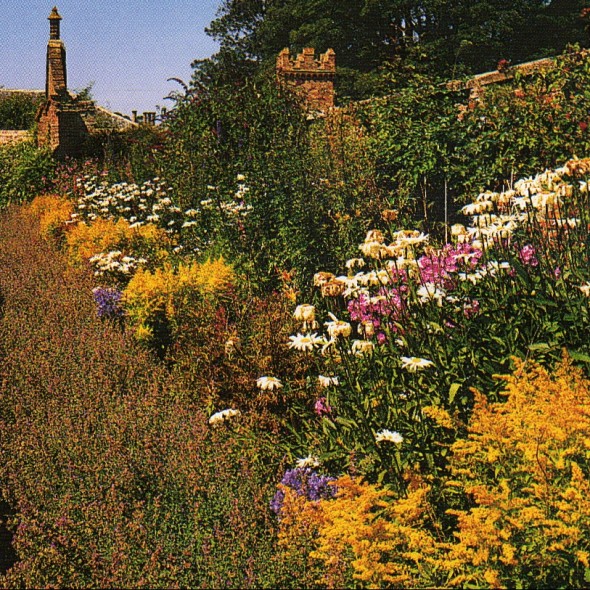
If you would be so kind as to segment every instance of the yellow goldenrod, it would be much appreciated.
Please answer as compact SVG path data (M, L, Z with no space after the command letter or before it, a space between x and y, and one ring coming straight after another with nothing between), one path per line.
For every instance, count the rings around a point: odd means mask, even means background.
M231 287L233 279L233 269L221 258L213 261L208 260L204 263L180 264L176 268L168 263L152 271L140 268L131 279L123 294L123 302L128 319L133 325L146 326L158 315L163 316L174 326L181 311L186 315L190 313L192 304L204 296L221 295Z
M68 198L57 195L48 194L38 196L31 202L27 209L30 214L39 218L39 228L41 235L45 238L58 238L64 230L66 222L70 219L74 209L73 202Z

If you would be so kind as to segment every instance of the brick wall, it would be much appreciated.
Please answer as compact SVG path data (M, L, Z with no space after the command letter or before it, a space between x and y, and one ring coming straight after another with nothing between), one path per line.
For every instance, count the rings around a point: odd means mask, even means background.
M46 146L53 150L55 156L59 158L82 155L87 147L90 136L89 122L93 121L94 104L89 101L75 101L63 102L55 100L49 100L42 106L37 115L38 128L37 133L37 141L39 146Z

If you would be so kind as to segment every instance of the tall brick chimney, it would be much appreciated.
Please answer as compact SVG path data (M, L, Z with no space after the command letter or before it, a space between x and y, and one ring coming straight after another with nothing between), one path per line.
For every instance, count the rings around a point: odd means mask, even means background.
M325 111L334 106L334 82L336 71L336 59L334 50L329 49L316 60L314 48L304 48L302 53L292 59L289 49L285 48L280 53L277 58L276 70L278 79L302 95L310 110Z
M49 16L50 26L50 33L47 47L46 70L46 99L37 112L37 145L50 147L56 157L60 158L79 155L83 150L89 134L85 118L93 109L92 103L86 103L78 100L67 91L66 54L65 46L60 37L60 22L62 18L55 6Z
M64 97L67 95L66 51L64 43L60 38L60 22L62 19L58 12L57 7L54 7L48 19L50 22L50 36L47 48L46 75L46 99Z
M97 108L93 101L84 100L74 94L70 94L67 89L66 56L65 46L60 37L60 22L62 18L55 6L49 15L50 31L47 48L46 69L46 98L40 106L36 114L37 130L36 137L38 147L48 147L56 158L77 157L86 154L93 146L92 136L105 128L111 131L123 129L128 125L120 125L124 118L107 115L112 126L100 125Z

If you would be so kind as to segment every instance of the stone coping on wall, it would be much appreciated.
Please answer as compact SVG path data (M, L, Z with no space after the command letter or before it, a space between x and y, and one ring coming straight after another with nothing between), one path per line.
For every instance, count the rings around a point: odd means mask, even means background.
M121 115L114 113L103 107L95 105L96 111L99 113L108 117L112 120L114 128L121 129L135 128L139 126L139 124Z
M0 99L8 98L13 95L20 95L31 96L39 99L43 98L45 94L45 90L27 89L12 89L0 87Z
M8 145L25 141L32 139L32 135L30 131L24 130L0 130L0 145Z
M447 83L447 87L451 90L476 89L493 84L498 84L514 78L515 74L528 75L555 67L556 62L555 58L544 58L536 60L522 63L513 66L509 66L503 70L498 70L487 72L473 76L464 81L454 80Z

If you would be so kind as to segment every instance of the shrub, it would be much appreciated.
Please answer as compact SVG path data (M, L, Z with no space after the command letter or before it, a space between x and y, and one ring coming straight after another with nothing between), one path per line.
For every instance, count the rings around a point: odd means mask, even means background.
M512 187L511 182L516 178L548 168L553 168L566 159L587 155L590 145L588 126L588 51L574 48L557 59L555 66L527 76L516 75L513 81L500 85L491 85L480 91L478 98L468 98L465 91L448 86L446 80L417 77L406 88L366 103L360 111L368 128L378 172L377 184L391 190L399 207L407 206L423 218L440 220L444 218L445 193L448 201L448 212L452 217L453 203L464 204L470 195L489 187L496 191Z
M299 560L318 577L312 582L329 588L358 587L379 588L383 587L412 588L438 586L443 578L437 578L434 565L439 543L432 531L431 507L428 498L430 486L415 479L405 498L398 498L388 489L370 484L346 475L333 482L337 490L335 499L308 500L290 490L286 490L279 531L279 544L284 559L293 559L293 554L300 551Z
M178 99L166 122L167 134L159 159L163 176L173 183L180 206L198 212L200 222L192 228L197 247L225 255L242 274L250 276L254 287L278 287L280 272L297 271L296 282L301 286L317 265L332 267L347 256L352 246L350 230L364 231L371 220L356 213L368 209L373 213L379 209L379 195L371 181L371 167L364 152L365 138L351 119L334 114L328 121L309 121L305 112L288 93L280 92L273 74L244 84L219 88L210 93L196 87Z
M151 337L157 337L154 331L162 322L169 326L172 338L182 324L182 317L190 316L194 307L203 297L220 297L231 288L234 277L232 269L221 259L213 261L208 260L201 264L194 262L190 264L181 263L175 268L169 264L151 271L141 269L133 276L124 292L123 302L127 317L138 338L149 341Z
M53 239L57 241L61 240L66 227L66 223L71 219L71 215L74 210L74 205L71 199L54 195L43 195L34 198L28 208L29 213L38 218L40 233L44 238Z
M0 209L11 203L19 203L30 200L43 191L50 183L54 170L54 164L49 150L36 148L32 143L22 142L14 145L0 146Z
M7 130L27 130L34 126L36 112L43 99L43 96L28 95L25 93L18 93L14 92L7 95L9 96L3 96L0 100L0 129Z

